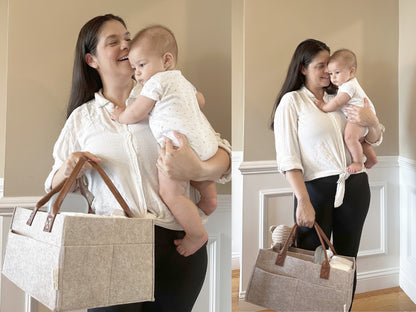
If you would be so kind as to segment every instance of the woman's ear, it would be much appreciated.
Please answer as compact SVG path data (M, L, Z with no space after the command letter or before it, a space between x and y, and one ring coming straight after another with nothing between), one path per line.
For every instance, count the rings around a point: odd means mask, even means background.
M175 61L173 56L170 52L166 52L163 56L163 60L165 70L172 69L175 67Z
M85 56L85 60L88 65L93 68L97 69L98 67L98 65L95 58L92 54L88 53Z
M306 71L304 66L303 65L299 65L299 70L304 76L306 73Z

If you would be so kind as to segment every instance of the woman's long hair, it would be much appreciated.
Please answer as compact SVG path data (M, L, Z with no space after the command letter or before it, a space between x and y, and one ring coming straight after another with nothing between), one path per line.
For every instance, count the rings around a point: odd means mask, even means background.
M69 117L73 110L90 100L94 98L94 93L102 88L102 82L97 70L88 65L85 59L86 54L89 53L95 55L100 31L104 23L113 20L119 21L125 28L126 26L125 22L120 17L110 14L96 17L87 22L81 29L78 36L75 53L71 91L67 111L67 118Z
M272 112L271 117L270 127L273 131L274 127L274 116L277 108L283 96L288 92L298 90L304 85L305 81L305 76L301 73L302 68L306 68L312 61L318 53L324 50L330 52L330 48L324 43L320 41L313 39L307 39L300 43L297 47L292 57L285 80L279 93L275 101ZM327 92L334 93L334 90L330 89L327 89ZM330 88L331 84L327 87Z

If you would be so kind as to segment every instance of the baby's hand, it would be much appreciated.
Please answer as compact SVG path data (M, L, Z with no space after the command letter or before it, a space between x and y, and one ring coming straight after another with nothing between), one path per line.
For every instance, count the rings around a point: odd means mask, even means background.
M125 108L123 108L117 105L116 106L115 104L114 109L112 113L110 113L111 119L118 122L119 120L119 118L122 112L124 112Z
M317 107L322 111L324 112L323 109L323 105L324 107L325 103L323 100L315 99L314 102Z

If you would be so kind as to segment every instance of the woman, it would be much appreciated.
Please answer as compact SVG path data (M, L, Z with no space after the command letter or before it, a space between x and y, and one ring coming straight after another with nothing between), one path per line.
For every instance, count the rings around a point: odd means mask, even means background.
M328 101L334 92L331 87L327 65L331 51L325 43L315 40L309 39L300 43L294 52L284 84L276 100L272 114L276 148L277 162L279 170L284 173L295 194L295 220L299 226L297 234L297 245L301 248L312 250L321 245L313 227L315 220L329 237L333 236L333 244L337 253L347 256L356 257L358 252L361 234L370 203L370 191L366 172L349 175L345 170L352 161L343 141L343 132L347 121L341 112L324 113L314 104L316 100ZM349 121L370 128L366 140L370 143L380 144L382 140L382 126L366 102L363 108L352 106L348 116Z
M111 120L111 113L116 105L122 107L134 101L140 92L140 86L132 79L133 71L128 59L130 35L123 20L115 15L108 15L95 17L84 25L79 34L76 48L71 96L68 107L68 119L55 145L53 154L55 162L45 184L47 189L57 185L67 177L81 156L85 156L101 164L120 192L135 217L149 217L155 219L155 302L140 303L93 309L88 311L191 311L203 283L207 266L207 253L205 245L190 257L179 256L173 241L184 237L184 233L159 196L156 163L160 171L172 178L182 180L227 180L229 176L223 176L230 168L230 145L224 140L218 139L220 148L215 156L202 163L189 146L185 138L178 134L178 139L182 143L179 149L174 149L170 141L160 151L146 121L130 125L122 125ZM122 213L119 206L97 173L87 164L81 173L87 185L95 213L110 215ZM186 193L195 200L195 191L191 189Z

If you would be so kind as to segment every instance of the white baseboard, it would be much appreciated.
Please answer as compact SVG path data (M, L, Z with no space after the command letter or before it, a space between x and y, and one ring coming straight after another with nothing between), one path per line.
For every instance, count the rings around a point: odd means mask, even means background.
M357 284L356 293L360 293L382 289L396 287L399 285L399 267L395 268L390 268L378 270L363 272L357 274Z
M400 286L410 299L415 303L416 303L416 281L411 279L413 277L411 276L410 276L401 270L400 271Z
M239 270L240 268L240 253L233 252L232 255L232 270Z

